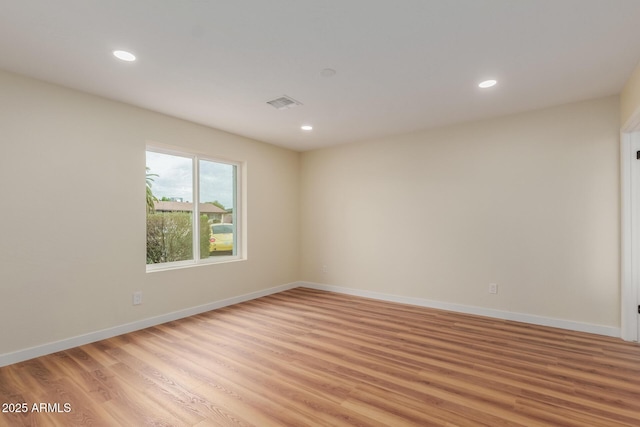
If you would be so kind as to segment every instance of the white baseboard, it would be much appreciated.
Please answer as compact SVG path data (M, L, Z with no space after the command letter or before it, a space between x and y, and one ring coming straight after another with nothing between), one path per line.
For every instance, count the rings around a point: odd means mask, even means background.
M299 281L279 286L214 302L145 319L65 339L9 353L0 354L0 367L5 366L38 357L105 339L168 322L224 307L276 293L291 289L300 286Z
M525 314L436 301L419 298L401 296L356 289L309 282L294 282L283 285L234 297L125 324L54 342L0 355L0 367L12 364L116 336L164 323L273 294L298 287L302 287L400 303L496 318L595 334L619 338L621 334L620 328L610 327Z
M585 323L526 314L458 304L442 302L412 297L407 297L356 289L309 282L299 282L299 286L316 289L387 301L445 310L468 314L477 315L538 325L558 328L619 338L621 337L621 329L619 328Z

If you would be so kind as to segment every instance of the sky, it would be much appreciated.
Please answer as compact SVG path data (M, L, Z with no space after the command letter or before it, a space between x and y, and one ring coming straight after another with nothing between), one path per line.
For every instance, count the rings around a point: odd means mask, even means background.
M192 159L190 158L148 151L146 151L146 166L150 168L149 173L159 175L153 177L152 190L155 197L159 199L163 197L172 198L182 198L184 202L194 202L192 187L193 173ZM233 184L234 166L232 165L204 160L200 160L200 203L211 202L217 200L228 209L233 207Z

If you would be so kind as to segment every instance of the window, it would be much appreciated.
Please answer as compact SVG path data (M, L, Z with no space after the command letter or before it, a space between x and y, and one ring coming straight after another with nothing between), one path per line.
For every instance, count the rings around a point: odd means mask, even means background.
M146 152L147 219L146 226L147 237L146 250L148 270L215 262L237 258L240 253L239 247L238 206L238 180L240 164L206 158L193 154L176 152L153 148L148 148Z

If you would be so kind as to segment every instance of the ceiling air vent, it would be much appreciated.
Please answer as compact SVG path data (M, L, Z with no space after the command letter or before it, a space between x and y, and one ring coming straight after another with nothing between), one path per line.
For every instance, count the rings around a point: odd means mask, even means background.
M285 95L281 97L267 102L267 103L279 110L289 109L303 104Z

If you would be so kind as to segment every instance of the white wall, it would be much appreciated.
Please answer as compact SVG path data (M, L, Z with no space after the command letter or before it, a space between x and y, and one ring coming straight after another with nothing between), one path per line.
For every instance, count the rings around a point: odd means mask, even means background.
M303 153L301 166L302 280L369 291L619 328L619 101L617 96L489 120L458 125L431 131ZM499 294L488 294L488 283L498 283Z
M0 71L0 326L0 355L73 337L293 282L299 278L298 242L299 220L299 154L262 143L144 110ZM208 154L247 162L248 260L231 263L152 273L145 273L145 218L144 185L145 145L147 141L183 147ZM132 307L131 299L133 290L143 290L144 305Z

